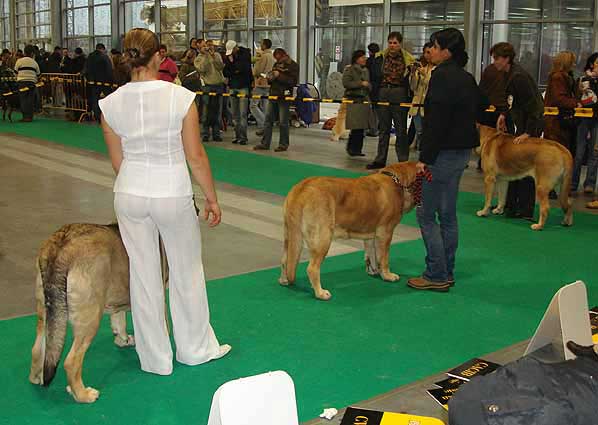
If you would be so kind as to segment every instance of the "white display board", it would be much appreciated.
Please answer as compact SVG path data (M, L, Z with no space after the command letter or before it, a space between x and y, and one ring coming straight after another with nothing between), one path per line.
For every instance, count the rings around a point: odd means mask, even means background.
M294 384L290 376L285 371L275 371L236 380L225 383L217 390L213 397L208 425L298 425L298 419Z
M542 320L528 346L524 356L550 344L563 356L564 360L570 360L576 357L566 346L567 341L573 341L581 345L588 346L593 345L588 311L587 290L583 281L576 282L562 287L554 296L546 311Z

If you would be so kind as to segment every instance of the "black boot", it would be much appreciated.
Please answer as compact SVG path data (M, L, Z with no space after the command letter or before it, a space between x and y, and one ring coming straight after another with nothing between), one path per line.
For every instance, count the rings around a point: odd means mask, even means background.
M595 350L593 345L591 346L583 346L576 343L572 341L568 341L566 345L569 350L574 354L579 357L587 357L596 361L598 361L598 355Z

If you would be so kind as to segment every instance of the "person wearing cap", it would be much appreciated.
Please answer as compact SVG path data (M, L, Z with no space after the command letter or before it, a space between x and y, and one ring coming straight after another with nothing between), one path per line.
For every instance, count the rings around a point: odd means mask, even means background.
M251 52L247 48L240 46L233 40L229 40L226 44L226 56L223 74L228 80L228 85L230 89L232 113L235 127L235 136L233 143L237 143L243 145L247 145L247 121L249 98L250 92L253 80L253 76L251 66Z
M224 87L224 78L223 74L224 64L221 55L217 52L212 40L208 40L200 46L200 53L195 62L195 66L199 71L204 84L204 91L210 93L210 92L220 94L217 96L204 95L204 112L202 115L202 138L203 142L208 142L211 128L213 141L218 142L222 141L220 134L220 128L223 100L222 95Z
M178 69L176 64L167 54L167 45L161 44L159 49L159 53L162 61L160 65L158 77L161 80L173 83L178 74Z
M285 100L285 96L293 96L293 87L297 84L299 76L299 67L297 63L291 59L285 50L281 48L274 49L273 55L276 62L267 77L270 84L270 96L277 96L278 100L269 101L266 111L264 134L260 144L254 146L254 150L269 150L272 138L272 129L275 118L278 114L280 129L279 142L279 146L274 149L275 152L283 152L289 149L289 127L290 105L289 101Z

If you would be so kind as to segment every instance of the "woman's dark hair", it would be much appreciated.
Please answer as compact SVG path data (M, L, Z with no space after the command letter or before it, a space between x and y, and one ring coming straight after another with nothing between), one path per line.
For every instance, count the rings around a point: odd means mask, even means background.
M465 67L468 61L468 55L465 49L465 40L461 32L455 28L449 28L433 33L430 38L430 42L438 44L441 49L448 49L451 54L454 61L462 67Z
M365 51L360 49L353 52L351 59L351 64L355 64L359 58L366 55L366 53Z
M429 41L424 44L423 49L424 51L427 48L432 48L434 45L434 43L430 41Z
M135 28L127 32L124 38L123 47L124 45L124 55L126 60L126 64L132 69L140 67L147 66L155 53L159 50L160 44L157 35L148 29L140 28Z
M598 58L598 52L595 52L589 56L586 62L586 64L584 68L584 72L588 70L592 70L594 64Z

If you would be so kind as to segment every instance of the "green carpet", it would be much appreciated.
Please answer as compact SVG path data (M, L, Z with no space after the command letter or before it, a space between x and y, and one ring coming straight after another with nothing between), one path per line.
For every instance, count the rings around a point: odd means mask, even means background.
M325 176L354 177L359 175L349 171L261 155L249 152L237 151L219 148L216 143L206 143L206 147L215 179L219 181L253 189L286 196L290 188L304 178L312 176ZM13 133L24 136L36 138L69 146L107 154L107 150L103 138L102 132L99 126L85 124L78 124L70 122L36 117L32 123L16 123L0 122L0 133Z
M424 254L422 241L393 245L391 268L404 276L400 282L391 284L365 275L361 252L326 259L322 272L323 285L334 293L331 302L315 301L302 266L296 288L288 289L277 285L278 270L274 269L213 281L208 286L213 325L220 339L234 346L231 356L213 363L195 367L176 366L172 377L157 377L140 372L134 350L115 348L107 321L87 354L84 371L85 383L102 391L100 400L92 406L76 405L65 391L65 375L62 367L49 389L28 384L29 353L34 337L34 317L0 321L0 333L3 337L0 356L5 394L0 403L4 423L33 424L204 424L209 411L211 396L220 384L238 377L279 369L287 370L295 381L300 420L312 419L326 406L342 407L449 368L471 357L494 351L530 337L555 291L563 284L582 278L588 283L591 305L598 303L595 277L598 273L598 264L583 254L596 244L595 217L578 213L575 226L567 229L560 227L558 214L554 213L545 232L532 232L525 222L499 218L481 219L473 216L481 197L462 193L459 206L462 233L455 287L449 294L412 291L405 286L405 277L421 272Z
M421 240L398 244L392 247L391 269L404 277L398 283L386 283L365 274L362 252L326 259L322 271L323 286L333 292L333 299L326 303L314 299L302 265L296 287L288 289L277 285L278 269L267 270L210 282L208 288L214 328L221 341L233 345L233 352L224 359L197 367L176 366L172 377L158 377L140 372L134 350L115 348L107 321L87 354L84 369L84 383L101 391L101 399L93 405L76 405L65 391L65 375L62 367L50 388L35 387L27 381L35 324L33 316L0 322L0 361L5 393L0 402L0 423L13 424L205 424L212 395L219 385L230 379L280 369L288 371L295 381L300 420L315 418L325 407L343 407L435 373L441 372L471 357L495 351L530 337L555 291L564 284L581 278L587 282L591 306L598 303L597 283L598 265L593 258L596 239L596 217L577 213L574 228L560 228L561 212L553 211L545 231L532 232L527 222L496 217L484 219L474 216L481 203L481 195L462 193L458 202L461 233L455 287L449 294L412 291L405 286L406 277L421 273L425 253ZM263 190L284 194L299 175L341 173L337 170L214 148L209 151L213 162L223 161L220 177L243 180L241 185L260 184ZM40 127L35 137L56 139L62 143L88 135L87 143L99 149L97 129L82 127L80 136L61 136L74 126L53 122L52 128ZM253 161L262 177L266 166L286 170L275 183L261 177L237 176L227 168L245 169ZM405 220L414 223L413 212ZM11 127L10 132L26 131Z

